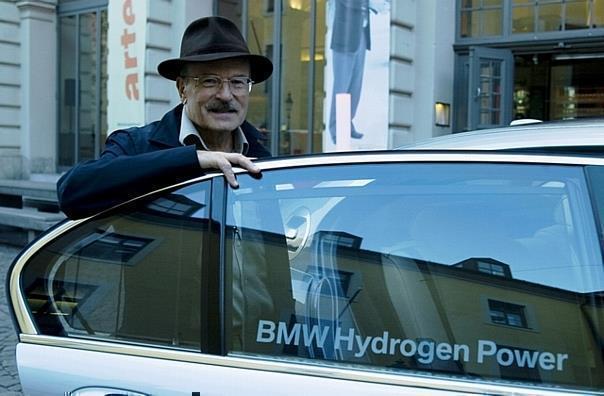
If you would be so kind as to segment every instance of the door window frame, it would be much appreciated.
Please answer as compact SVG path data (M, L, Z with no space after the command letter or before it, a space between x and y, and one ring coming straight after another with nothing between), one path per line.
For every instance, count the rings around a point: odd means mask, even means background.
M469 55L468 107L468 118L467 127L470 129L482 129L492 127L508 125L512 118L512 114L513 100L512 96L514 61L513 56L511 51L506 49L496 49L484 47L471 47ZM491 65L498 64L499 75L482 75L482 64L488 61ZM486 111L490 116L499 111L498 122L485 123L482 119L482 114ZM492 89L487 92L482 91L483 82ZM498 79L499 81L499 91L493 88L493 83ZM482 105L482 99L487 99L489 103L487 108Z

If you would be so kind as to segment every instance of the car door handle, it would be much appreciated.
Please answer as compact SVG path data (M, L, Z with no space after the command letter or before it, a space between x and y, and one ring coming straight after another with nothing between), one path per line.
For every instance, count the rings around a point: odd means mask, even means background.
M83 387L70 392L65 392L65 396L150 396L149 394L137 392L129 390L115 388L101 387Z

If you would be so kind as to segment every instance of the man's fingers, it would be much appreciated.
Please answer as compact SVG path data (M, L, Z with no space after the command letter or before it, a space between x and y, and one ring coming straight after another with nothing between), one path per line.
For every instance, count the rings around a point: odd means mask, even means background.
M244 156L240 154L230 154L235 156L233 157L228 160L234 165L236 165L250 172L254 173L258 173L261 171L260 170L249 158Z
M218 162L218 168L224 175L227 181L231 187L236 188L238 187L238 183L236 179L236 177L233 171L231 162L226 158L221 158Z
M227 181L232 188L238 188L239 185L236 179L234 172L233 172L231 167L228 167L228 169L222 171Z
M197 151L197 153L199 164L202 169L218 169L223 173L227 181L231 187L236 188L239 186L232 168L236 166L240 167L254 174L259 174L260 170L251 160L243 155L235 153L229 153L205 151Z

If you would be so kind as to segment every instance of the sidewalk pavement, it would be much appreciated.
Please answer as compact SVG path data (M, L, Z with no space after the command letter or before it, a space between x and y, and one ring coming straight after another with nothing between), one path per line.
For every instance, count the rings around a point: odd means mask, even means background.
M6 277L8 269L13 260L19 252L21 248L5 245L0 244L0 395L5 396L22 396L15 358L15 347L17 343L17 334L13 326L12 320L9 313L8 304L6 297Z

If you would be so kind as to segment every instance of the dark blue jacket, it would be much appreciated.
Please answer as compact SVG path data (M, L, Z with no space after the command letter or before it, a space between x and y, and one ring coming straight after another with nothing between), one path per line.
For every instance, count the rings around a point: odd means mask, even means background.
M60 178L57 184L57 191L60 208L68 217L73 219L86 217L148 192L196 177L204 174L198 162L195 146L182 146L178 140L179 136L182 111L182 104L169 111L161 120L144 126L115 131L107 138L106 146L99 159L83 162L75 166ZM248 157L266 157L271 154L259 143L260 133L250 124L245 122L241 127L249 144Z

